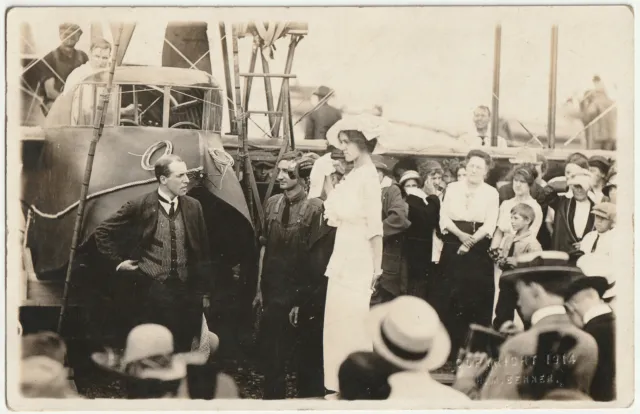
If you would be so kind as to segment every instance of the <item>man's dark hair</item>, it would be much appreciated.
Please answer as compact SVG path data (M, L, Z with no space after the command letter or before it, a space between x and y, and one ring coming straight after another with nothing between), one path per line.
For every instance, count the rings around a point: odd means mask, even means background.
M565 163L565 166L569 164L575 164L582 168L587 169L589 168L589 164L588 159L584 154L577 152L568 156Z
M169 177L171 173L170 169L170 165L175 162L184 162L179 156L172 154L167 154L159 158L154 165L154 170L156 178L160 183L160 176Z
M359 131L353 130L345 130L340 133L344 133L347 137L349 141L357 145L360 150L366 151L370 154L373 152L377 143L377 139L367 140L363 133Z
M110 52L112 47L111 45L108 41L103 38L97 38L99 39L94 39L90 47L90 51L92 51L97 48L98 49L108 49Z
M345 400L384 400L389 397L391 390L387 377L401 370L396 367L375 353L371 352L356 352L349 355L341 365L339 369L339 387L340 397Z

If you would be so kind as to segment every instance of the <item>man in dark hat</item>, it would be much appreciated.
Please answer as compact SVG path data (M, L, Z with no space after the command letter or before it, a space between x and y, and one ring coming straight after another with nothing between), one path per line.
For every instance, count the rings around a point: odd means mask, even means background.
M77 24L68 23L64 23L59 26L59 34L61 41L60 46L48 53L43 59L44 63L42 82L44 87L45 95L44 103L49 107L60 94L69 74L74 70L89 61L87 53L74 49L83 32Z
M407 293L408 277L408 269L404 253L405 233L411 224L408 218L408 207L403 199L401 189L390 177L390 170L382 158L378 156L372 156L378 173L382 189L382 196L383 240L383 254L382 265L383 273L377 281L376 290L371 299L372 305L388 302L396 297Z
M605 184L606 186L607 179L611 165L610 161L604 157L599 155L595 155L589 158L589 170L593 176L592 189L596 197L595 202L601 202L604 196L603 191Z
M321 140L326 140L326 133L334 124L342 118L340 110L328 104L328 100L333 91L329 88L325 86L321 86L312 94L311 101L315 110L307 116L305 134L305 139L310 140L314 139ZM322 104L317 106L322 100Z
M508 338L501 347L499 359L493 366L479 394L479 399L522 399L519 389L525 380L533 380L522 374L530 371L535 364L562 363L566 383L557 386L571 388L584 393L589 393L596 368L598 348L593 337L575 326L567 314L564 304L568 288L574 280L584 276L580 269L569 265L569 255L563 252L547 251L519 256L515 269L504 272L500 280L501 288L513 285L518 295L518 305L524 319L531 323L531 329ZM538 353L538 336L548 332L557 332L562 336L574 337L576 343L569 351L562 355L550 355L542 360L532 358ZM463 376L459 375L454 386L470 395L477 391L476 378L485 372L488 365L478 364L478 370L465 368Z
M608 281L605 277L597 276L584 276L577 279L570 285L566 294L566 306L575 324L594 337L598 346L598 361L595 375L590 390L590 396L596 401L611 401L615 399L616 391L615 382L616 378L615 337L615 315L603 298L610 286Z

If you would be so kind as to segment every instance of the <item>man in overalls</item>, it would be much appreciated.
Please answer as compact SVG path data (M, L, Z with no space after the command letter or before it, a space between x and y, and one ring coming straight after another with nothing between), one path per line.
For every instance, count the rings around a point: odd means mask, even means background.
M300 177L299 168L301 157L299 153L286 153L278 164L277 180L282 193L271 197L267 202L265 213L266 220L261 241L265 248L257 302L261 302L263 307L260 332L264 334L261 339L264 380L263 399L286 399L286 365L291 358L295 336L294 325L290 320L290 313L294 307L306 275L309 271L309 252L311 229L319 225L322 215L322 201L318 199L308 199L304 186L304 180Z

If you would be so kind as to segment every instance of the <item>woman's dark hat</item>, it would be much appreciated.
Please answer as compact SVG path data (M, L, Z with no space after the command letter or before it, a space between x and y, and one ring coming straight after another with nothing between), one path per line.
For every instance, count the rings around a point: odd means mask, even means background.
M516 281L524 278L538 281L563 278L569 283L576 277L584 275L580 268L570 264L570 259L569 254L559 251L541 251L522 255L517 258L517 264L513 269L505 271L500 278L500 289L504 286L515 284Z

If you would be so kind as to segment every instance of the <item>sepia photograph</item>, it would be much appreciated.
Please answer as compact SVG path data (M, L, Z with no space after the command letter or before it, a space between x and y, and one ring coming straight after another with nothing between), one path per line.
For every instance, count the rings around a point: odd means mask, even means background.
M634 207L634 11L632 5L522 6L482 6L200 8L192 7L15 7L6 11L6 403L10 410L203 410L510 408L626 408L634 404Z

